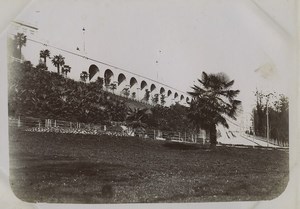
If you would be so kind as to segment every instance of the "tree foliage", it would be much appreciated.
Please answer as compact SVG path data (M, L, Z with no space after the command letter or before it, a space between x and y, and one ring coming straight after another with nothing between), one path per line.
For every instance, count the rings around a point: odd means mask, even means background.
M202 74L202 78L198 80L200 84L199 86L195 85L192 87L193 91L188 93L193 97L190 105L189 112L188 116L191 122L196 129L202 128L208 130L210 134L210 142L213 147L216 143L216 125L220 124L228 128L228 124L226 120L226 116L231 118L236 119L236 115L239 107L242 102L234 98L239 94L240 90L232 90L231 88L234 83L234 80L229 80L228 76L224 73L212 74L206 74L204 71Z
M86 82L86 81L88 77L88 73L86 71L82 71L80 75L80 77L81 81Z
M269 111L269 120L270 134L270 138L274 139L282 143L288 143L289 137L289 103L288 98L284 95L280 93L279 97L270 104L268 109ZM267 136L267 125L266 110L267 112L266 104L266 100L264 94L260 91L256 91L255 95L257 96L256 106L253 110L252 116L252 120L254 128L254 134L258 136L265 137Z
M69 65L66 65L62 66L62 75L66 75L64 76L67 77L67 74L71 72L71 67Z
M154 96L152 98L152 102L154 105L158 104L159 98L159 94L154 94Z
M148 102L150 97L150 92L147 88L145 91L145 94L143 99Z
M53 118L62 120L83 122L100 123L104 123L108 121L124 121L126 116L127 106L122 102L117 99L110 98L110 93L102 91L103 81L102 79L87 84L62 77L62 76L52 72L36 70L32 67L31 63L19 63L13 62L9 67L9 115L16 117L20 115L43 118Z
M164 106L166 102L165 99L166 98L165 94L161 94L160 100L160 104L163 106Z
M22 59L22 52L21 50L23 46L26 46L27 38L27 36L23 33L17 33L14 37L15 48L18 49L19 52L18 57L18 58Z
M47 49L43 50L41 50L40 53L40 58L43 58L45 66L46 64L47 66L46 62L47 58L50 58L50 51Z
M60 74L60 67L64 65L65 63L64 59L65 59L62 55L58 54L60 55L55 55L52 59L53 66L54 65L57 69L57 73Z

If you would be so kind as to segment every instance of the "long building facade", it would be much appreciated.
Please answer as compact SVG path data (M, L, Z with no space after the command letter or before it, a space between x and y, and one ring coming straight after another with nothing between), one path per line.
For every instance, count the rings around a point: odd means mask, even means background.
M103 89L110 92L139 101L146 102L152 105L157 104L168 106L177 103L184 105L187 105L191 98L188 94L165 84L135 73L101 61L96 58L89 57L75 49L71 49L71 50L52 45L38 36L38 28L18 22L13 22L10 27L8 36L12 38L18 33L22 33L26 35L27 39L26 46L22 47L22 55L21 60L30 60L34 66L44 61L42 61L39 55L41 50L49 49L51 56L61 54L65 59L65 65L71 66L71 72L66 76L75 80L81 80L80 75L82 72L86 72L88 77L85 82L91 82L96 81L98 77L103 79L104 84ZM56 68L52 64L50 59L46 62L49 71L56 71Z

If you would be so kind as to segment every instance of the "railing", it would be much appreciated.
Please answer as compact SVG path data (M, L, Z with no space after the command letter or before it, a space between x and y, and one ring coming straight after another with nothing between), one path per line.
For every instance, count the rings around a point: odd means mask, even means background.
M208 143L208 142L204 136L200 134L190 133L186 132L174 131L170 131L152 130L146 130L146 132L145 133L148 138L159 139L163 140L174 141L190 143L200 143L204 144Z
M9 118L9 127L17 127L25 131L34 132L47 132L64 133L83 134L100 135L105 134L109 135L124 136L128 135L126 131L120 130L112 130L112 128L105 125L86 123L73 122L60 120L50 119L44 119L29 117L20 117L16 118Z
M249 138L250 138L261 141L277 146L282 147L289 147L289 142L287 141L278 140L270 138L268 141L268 139L264 137L251 135L247 134L246 136Z
M133 130L129 128L122 129L122 126L117 123L114 123L118 125L109 126L105 125L88 123L73 122L61 120L49 119L43 119L31 117L23 117L13 118L9 117L9 126L24 130L30 132L43 132L66 133L78 134L95 135L101 135L126 136L135 136L143 138L153 139L158 140L164 140L181 142L190 143L198 143L205 144L209 142L203 133L198 134L185 132L181 131L165 131L150 129L139 129Z

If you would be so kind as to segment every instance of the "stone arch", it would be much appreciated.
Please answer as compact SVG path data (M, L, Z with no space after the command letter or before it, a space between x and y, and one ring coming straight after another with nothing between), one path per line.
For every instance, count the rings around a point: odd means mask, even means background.
M155 84L151 84L150 88L150 92L153 92L156 88Z
M135 77L132 77L130 80L130 88L134 86L136 83L137 85L137 81Z
M91 80L94 76L94 75L100 71L98 67L96 65L92 64L92 66L91 64L88 71L89 73L89 80Z
M186 97L186 101L187 103L191 100L190 99L189 97Z
M123 83L126 79L126 76L122 73L120 73L118 77L118 85L122 84L122 81Z
M184 96L182 94L180 97L180 101L184 99Z
M178 96L178 93L176 92L175 91L174 98L175 100Z
M165 92L165 90L162 86L160 89L160 94L164 94Z
M170 90L168 90L167 94L168 98L172 93L172 91Z
M144 80L141 82L140 89L143 90L147 85L147 84Z
M114 76L113 72L109 69L107 69L104 73L104 83L106 86L110 84L113 76Z

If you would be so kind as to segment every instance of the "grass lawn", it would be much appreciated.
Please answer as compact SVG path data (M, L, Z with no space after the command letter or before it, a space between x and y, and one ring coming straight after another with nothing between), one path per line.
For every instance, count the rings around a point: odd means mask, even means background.
M10 179L13 192L21 199L28 202L107 203L142 202L192 202L215 201L262 200L273 199L283 192L288 182L288 150L270 150L254 148L219 147L215 150L210 150L200 145L183 144L130 137L95 136L67 134L43 133L33 133L16 130L10 130Z

